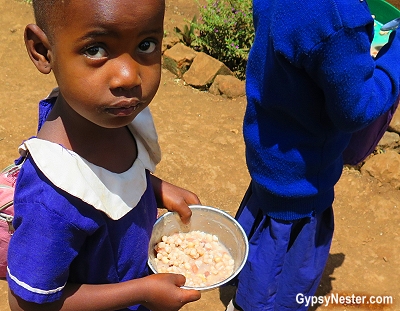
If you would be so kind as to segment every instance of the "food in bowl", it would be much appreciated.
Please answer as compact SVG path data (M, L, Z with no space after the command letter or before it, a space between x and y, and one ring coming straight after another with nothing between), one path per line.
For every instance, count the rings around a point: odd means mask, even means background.
M162 241L164 236L168 237L181 233L187 233L195 231L199 231L217 237L219 242L224 246L233 259L233 271L230 276L219 282L206 286L190 286L185 284L182 288L193 289L204 291L212 290L228 283L234 279L239 274L245 263L248 255L249 247L247 237L243 229L235 219L227 213L219 209L213 207L198 205L190 205L192 215L189 224L183 224L179 216L176 212L166 212L159 217L153 227L149 243L148 256L149 254L148 263L149 267L153 273L160 273L157 268L156 262L157 256L156 248L158 243Z
M218 283L226 279L231 276L234 270L234 260L225 246L221 243L216 235L211 234L196 230L185 233L181 232L168 236L164 235L159 243L154 248L157 254L154 260L158 273L172 273L183 274L186 278L185 286L196 287L203 287Z

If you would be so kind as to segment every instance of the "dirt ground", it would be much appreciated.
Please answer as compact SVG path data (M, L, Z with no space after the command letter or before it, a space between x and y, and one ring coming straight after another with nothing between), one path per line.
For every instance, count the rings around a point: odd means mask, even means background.
M158 94L150 106L158 129L163 158L156 172L159 177L196 192L203 204L218 207L234 215L249 182L249 176L245 165L243 140L241 134L241 127L245 104L245 98L230 100L193 89L185 85L168 72L164 70ZM317 294L321 296L339 295L343 297L347 295L390 296L394 300L387 304L343 305L315 306L309 310L400 310L400 285L398 281L400 274L400 192L354 170L345 169L336 189L335 213L336 229L328 264ZM31 5L15 0L0 0L0 101L0 167L6 166L17 156L16 151L22 140L36 133L37 115L37 101L46 96L55 85L53 75L44 76L38 72L28 58L23 43L23 29L26 24L33 22ZM191 20L197 10L197 0L167 0L166 29L168 35L172 34L173 26L184 24L185 20ZM185 306L182 310L189 311L211 310L223 311L232 294L233 289L228 287L204 293L200 301ZM0 311L9 311L7 301L7 285L5 280L0 280ZM392 0L392 4L400 8L400 0Z

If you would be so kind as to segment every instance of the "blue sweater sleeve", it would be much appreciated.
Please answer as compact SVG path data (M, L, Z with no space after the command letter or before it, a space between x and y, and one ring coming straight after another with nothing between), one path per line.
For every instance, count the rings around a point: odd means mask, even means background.
M283 219L297 219L311 215L313 211L321 211L333 202L335 185L341 176L343 165L343 152L348 145L353 133L366 128L394 105L399 95L400 73L400 34L393 33L388 44L382 48L375 59L369 54L373 37L374 23L366 1L352 0L314 0L302 1L280 0L253 0L255 39L249 54L246 76L246 86L247 106L243 124L243 134L246 147L246 160L252 180L262 191L265 212L272 217Z
M311 58L305 60L305 67L309 74L320 87L325 95L327 113L337 128L347 132L353 132L366 126L389 109L394 103L399 93L400 77L400 34L392 34L390 42L380 52L375 60L370 55L370 42L367 32L363 26L356 28L342 28L313 49ZM307 62L315 57L313 61Z

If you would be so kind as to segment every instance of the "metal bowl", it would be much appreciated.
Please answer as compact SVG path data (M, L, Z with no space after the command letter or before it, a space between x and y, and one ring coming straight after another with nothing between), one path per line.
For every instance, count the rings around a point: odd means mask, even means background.
M168 212L158 218L153 228L149 246L149 254L148 265L154 273L157 273L156 266L154 261L156 254L154 248L157 243L161 241L162 236L166 235L168 236L180 232L186 232L198 230L207 233L215 235L219 238L219 240L229 251L234 260L234 271L229 277L222 281L212 285L204 287L195 287L183 286L183 288L200 290L204 291L220 287L233 279L242 269L247 259L249 249L248 242L245 232L237 221L227 213L219 209L211 207L199 205L191 205L192 215L190 224L186 225L181 222L178 213Z

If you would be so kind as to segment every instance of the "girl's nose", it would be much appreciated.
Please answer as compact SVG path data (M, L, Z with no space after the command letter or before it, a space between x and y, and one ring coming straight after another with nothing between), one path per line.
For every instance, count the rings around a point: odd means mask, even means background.
M112 77L110 83L110 89L124 89L128 90L140 85L142 81L140 75L140 64L128 54L124 54L114 59L112 64L113 68L112 69Z

